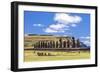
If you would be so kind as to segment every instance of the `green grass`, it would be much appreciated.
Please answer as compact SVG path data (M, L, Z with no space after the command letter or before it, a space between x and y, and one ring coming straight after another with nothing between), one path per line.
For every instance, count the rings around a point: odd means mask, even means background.
M60 51L62 52L58 51L44 51L30 50L24 50L24 61L26 62L39 61L47 61L60 60L71 60L84 59L89 59L90 57L90 52L88 51L73 51L67 52L69 51L62 51L64 52ZM37 53L42 53L40 52L48 54L49 53L52 55L50 56L46 56L48 55L44 56L38 56Z

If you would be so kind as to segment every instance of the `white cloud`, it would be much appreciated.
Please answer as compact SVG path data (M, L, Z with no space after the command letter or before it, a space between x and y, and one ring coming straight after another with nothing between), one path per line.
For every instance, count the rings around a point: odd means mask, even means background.
M66 32L62 29L58 29L58 26L56 29L52 28L48 28L44 29L45 32L50 33L61 33L62 31L62 33Z
M41 24L33 24L33 26L40 27L44 26Z
M60 30L66 26L63 24L53 24L48 27L55 30Z
M65 32L67 29L68 31L70 27L76 27L77 26L77 22L78 23L83 19L80 17L75 15L71 15L66 13L56 13L54 17L54 21L57 23L49 25L49 27L47 27L44 31L48 33L52 33Z
M85 36L87 37L80 37L80 39L90 39L90 36Z
M76 27L78 25L74 24L71 24L72 27Z
M64 30L69 30L68 27L63 24L51 24L47 29L46 27L45 32L50 33L58 33L60 32L64 33L66 31Z
M50 29L52 28L47 28L46 27L45 32L50 33L56 33L58 31L54 30Z
M79 23L82 19L80 16L67 14L68 13L56 13L54 19L56 21L63 24L68 24Z

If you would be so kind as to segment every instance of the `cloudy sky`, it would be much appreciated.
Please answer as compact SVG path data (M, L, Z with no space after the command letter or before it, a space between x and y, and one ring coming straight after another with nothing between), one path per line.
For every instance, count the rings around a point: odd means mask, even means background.
M66 35L71 36L73 36L80 39L83 42L88 45L89 45L90 41L90 14L76 13L65 13L49 12L40 12L28 11L24 11L24 33L27 34L49 34L53 35L68 36Z

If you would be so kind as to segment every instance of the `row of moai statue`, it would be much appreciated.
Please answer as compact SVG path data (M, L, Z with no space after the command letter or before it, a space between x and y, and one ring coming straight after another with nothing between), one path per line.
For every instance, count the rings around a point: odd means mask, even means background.
M72 38L64 40L62 39L64 38L60 38L58 41L50 40L45 40L39 41L34 44L34 48L76 48L80 47L80 42L78 38L76 41L74 37L72 37Z

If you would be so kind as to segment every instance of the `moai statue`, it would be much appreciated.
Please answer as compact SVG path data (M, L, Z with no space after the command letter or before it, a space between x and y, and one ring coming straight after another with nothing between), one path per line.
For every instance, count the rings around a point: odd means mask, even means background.
M72 37L72 44L73 42L72 47L75 48L75 39L76 38Z
M70 40L70 48L74 47L73 46L73 42L71 38Z
M77 42L76 45L78 47L80 47L80 40L78 39L75 41Z
M46 41L44 41L44 48L46 48Z
M39 41L39 48L41 48L41 41Z
M37 42L37 48L39 48L39 42Z
M34 44L35 50L37 47L37 43Z
M63 48L66 48L66 41L64 41L63 44Z
M42 41L42 48L44 48L44 41Z
M34 43L33 48L35 48L35 44Z
M40 48L40 40L38 43L38 48Z
M51 45L52 49L54 47L53 42L53 40Z
M51 42L53 43L53 48L55 48L55 41Z
M59 39L60 44L60 48L62 48L62 43L63 45L62 40L62 38Z
M52 48L52 41L50 41L50 48Z
M46 41L46 48L48 48L48 41Z
M69 48L72 48L73 44L72 38L70 38L69 41Z
M43 42L41 40L41 49L43 46Z
M47 48L47 41L45 41L45 48Z
M50 48L50 40L48 43L48 48Z
M67 43L67 48L69 48L70 43L68 38Z
M58 41L56 41L56 48L60 48L57 46L59 45Z
M44 48L46 48L46 41L44 41Z
M47 48L49 48L49 45L47 40Z

